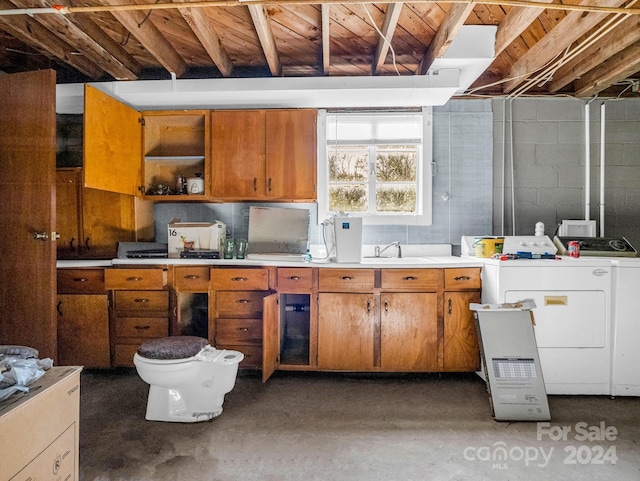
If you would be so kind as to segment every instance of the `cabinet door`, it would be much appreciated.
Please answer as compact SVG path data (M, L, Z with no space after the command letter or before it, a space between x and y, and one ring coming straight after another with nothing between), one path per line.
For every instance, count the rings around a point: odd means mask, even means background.
M117 257L117 248L118 242L132 242L136 240L136 215L134 207L134 197L107 191L86 188L83 192L83 234L80 249L83 258L104 258L108 259Z
M295 110L270 110L266 112L266 197L276 199L304 200L315 201L317 197L316 187L317 155L317 139L316 110L302 109Z
M469 308L469 303L480 303L480 292L444 292L444 371L478 371L480 367L479 347L473 312Z
M241 200L254 199L263 199L265 192L265 111L214 111L211 118L212 132L211 140L212 152L212 196L217 199Z
M81 229L81 169L57 169L56 174L56 231L60 236L56 244L57 248L57 255L58 259L77 257L79 252Z
M373 294L349 294L319 293L318 298L318 368L326 370L369 371L374 368L375 301Z
M279 294L273 294L264 298L263 311L263 331L262 336L263 340L262 363L262 381L265 383L278 367L280 348L280 336L278 308L278 304Z
M87 368L110 368L110 352L108 306L108 300L107 295L58 295L58 321L57 325L58 345L58 365L81 365Z
M381 313L381 368L385 371L415 371L422 372L439 370L438 359L437 304L437 293L383 293L381 297L380 309Z
M141 176L142 164L142 145L141 114L133 109L91 86L85 84L84 109L84 185L91 188L130 195L138 195L138 188L142 182Z

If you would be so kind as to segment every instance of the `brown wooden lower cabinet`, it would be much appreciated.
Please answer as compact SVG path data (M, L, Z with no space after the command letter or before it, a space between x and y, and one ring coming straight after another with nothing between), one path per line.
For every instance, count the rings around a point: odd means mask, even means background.
M182 266L171 270L168 278L167 268L58 269L58 354L61 364L76 364L91 367L133 366L133 357L140 344L150 339L172 335L206 335L215 348L238 350L246 355L239 367L262 369L264 381L276 370L309 370L381 372L473 372L480 368L479 349L471 303L480 301L480 268L378 269L243 267L209 268ZM193 313L181 312L193 296L199 296L198 306L206 312L202 331L193 332ZM177 295L182 296L182 302L174 301Z

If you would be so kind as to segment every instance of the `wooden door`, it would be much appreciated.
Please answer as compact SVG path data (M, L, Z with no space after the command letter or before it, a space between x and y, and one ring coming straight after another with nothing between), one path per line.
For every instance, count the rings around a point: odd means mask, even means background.
M3 230L2 257L0 264L0 344L24 345L37 349L41 358L49 357L57 361L55 300L56 296L56 245L53 241L55 226L55 204L56 105L55 74L51 69L40 71L0 76L0 190L2 206L0 213L0 224ZM33 239L36 232L48 236L43 240Z
M212 134L211 139L212 157L212 196L216 199L241 200L254 199L263 199L265 192L265 111L214 111L211 118Z
M58 302L57 306L58 316L57 330L58 334L58 348L59 364L64 365L82 365L87 368L111 368L108 308L108 299L107 294L80 295L76 294L66 294L58 296Z
M370 371L374 368L375 307L374 295L369 293L354 294L320 293L318 297L318 369L325 370Z
M299 109L295 110L271 110L266 112L266 197L276 199L304 200L315 201L317 197L316 187L317 157L317 126L316 121L317 111L308 109Z
M444 371L467 371L471 372L480 370L480 360L479 347L473 312L469 308L469 303L480 303L480 292L467 291L469 292L445 292L444 303Z
M437 303L437 293L383 293L381 297L380 309L381 313L381 370L386 371L409 371L426 372L439 370L438 360Z
M81 207L82 199L82 173L80 168L68 168L66 169L57 169L56 174L56 230L60 237L57 242L57 255L58 259L66 259L78 257L81 240L82 226L82 211Z
M91 86L86 85L84 103L84 187L130 195L140 195L139 188L142 184L142 137L141 114L133 109Z

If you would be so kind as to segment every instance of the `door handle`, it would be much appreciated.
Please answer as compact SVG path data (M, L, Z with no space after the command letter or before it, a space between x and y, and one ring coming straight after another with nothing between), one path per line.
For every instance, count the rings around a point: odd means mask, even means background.
M49 239L49 235L45 232L33 232L33 234L32 235L35 240L38 240L45 241Z

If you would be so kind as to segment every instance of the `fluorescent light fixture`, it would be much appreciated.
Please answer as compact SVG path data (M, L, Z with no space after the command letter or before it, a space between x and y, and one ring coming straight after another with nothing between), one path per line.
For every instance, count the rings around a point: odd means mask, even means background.
M459 68L461 73L459 88L456 93L464 93L491 64L495 58L495 38L498 26L484 25L464 25L460 29L443 57L436 58L429 69L429 73L435 73L442 69Z
M298 77L195 79L99 82L91 85L139 110L190 109L202 108L209 109L262 108L338 108L375 107L412 107L444 105L459 88L460 71L455 68L446 68L426 75L359 77ZM70 85L58 85L58 113L78 113L78 89Z

